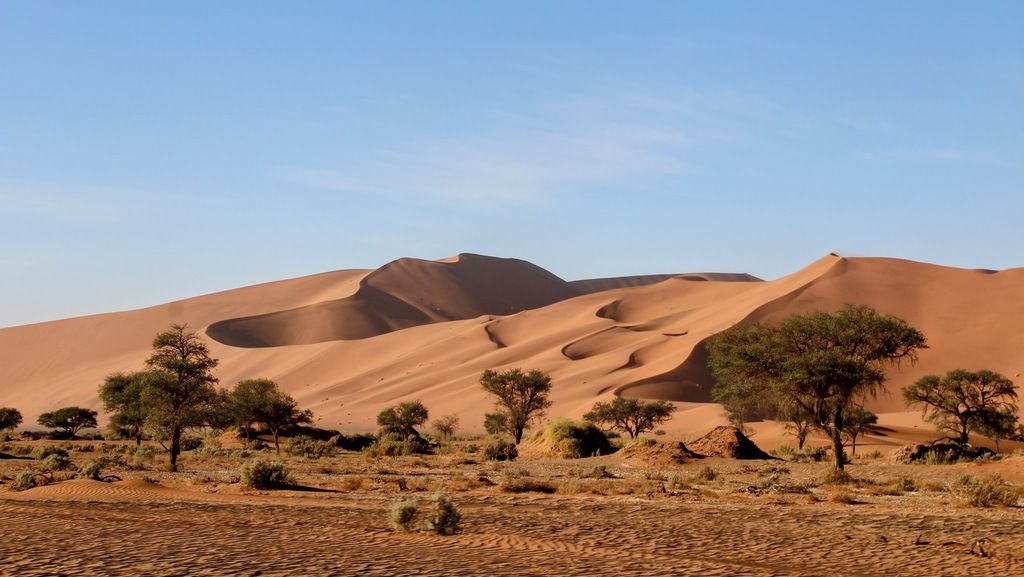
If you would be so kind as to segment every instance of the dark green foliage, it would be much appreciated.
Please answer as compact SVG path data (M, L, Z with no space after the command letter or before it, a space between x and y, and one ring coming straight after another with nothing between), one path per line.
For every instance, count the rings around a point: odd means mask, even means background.
M72 463L66 451L66 452L50 454L43 459L41 465L42 470L47 471L62 471L70 469L73 467Z
M153 340L153 352L146 362L150 368L142 394L142 402L146 412L146 428L162 441L169 441L168 449L171 471L177 471L177 459L182 449L181 440L185 430L206 425L210 408L217 400L217 392L213 385L218 381L211 372L219 362L210 356L206 343L195 332L187 332L185 326L173 324L169 330L158 334Z
M485 415L484 424L485 431L491 435L497 436L508 433L509 428L507 415L504 413L489 413Z
M518 456L517 444L499 437L493 437L483 446L483 455L485 460L502 461L508 461L515 460Z
M86 428L96 427L97 412L89 409L71 406L45 413L39 416L38 423L47 428L57 429L61 437L74 438L81 429Z
M413 435L419 435L416 429L427 421L429 415L427 409L422 402L417 400L402 403L396 406L386 408L377 415L377 423L381 428L381 434L395 434L402 438L406 438Z
M488 370L483 373L480 380L481 386L489 393L496 397L497 414L503 415L503 419L492 419L496 427L500 423L504 431L487 431L492 434L505 432L511 435L517 444L521 442L524 432L532 421L541 418L551 403L548 397L552 386L550 377L541 371L533 370L527 373L518 368L514 368L501 372Z
M843 435L847 430L848 412L866 397L875 396L886 379L886 368L903 360L915 361L917 350L926 347L924 335L899 318L879 314L868 307L849 305L836 313L818 312L788 317L779 326L757 325L731 328L709 340L709 364L717 380L716 398L736 396L746 398L757 398L773 404L784 403L798 408L812 418L815 427L826 433L832 440L837 470L844 466Z
M364 453L371 457L398 456L407 456L415 454L430 454L430 446L428 442L418 435L410 435L404 439L396 433L388 433L382 435L371 445L364 449Z
M286 428L312 422L312 412L299 409L295 400L290 396L282 392L274 381L267 379L250 379L239 381L230 394L228 403L238 424L248 440L251 424L258 423L265 425L273 434L276 451L280 454L279 434Z
M297 436L290 441L288 448L288 453L295 456L305 457L311 459L318 459L332 455L334 445L328 441L320 441L304 436Z
M103 403L104 410L112 415L110 421L110 426L120 437L133 439L140 445L143 438L146 418L146 410L141 398L149 375L144 371L134 373L115 373L108 376L100 387L99 395Z
M257 489L266 489L283 488L293 485L293 481L285 465L279 461L272 462L256 459L242 466L240 473L240 480L243 485Z
M101 462L97 461L88 461L79 468L75 476L80 479L103 480L103 466Z
M941 377L934 375L925 376L903 391L904 400L910 405L922 405L926 419L934 423L940 433L951 433L960 445L967 446L969 439L969 434L972 430L998 438L1008 438L1013 435L1017 422L1017 396L1015 384L1003 375L987 370L975 372L957 369Z
M337 434L330 438L330 442L332 445L345 450L354 451L360 451L368 447L374 443L376 439L372 435L362 434Z
M637 399L629 399L617 396L611 403L598 402L594 404L590 412L584 415L584 419L595 423L608 425L611 429L626 432L632 439L644 432L653 430L657 426L669 420L676 408L671 403L664 401L657 401L647 402Z
M17 409L4 407L0 407L0 432L16 429L23 421L22 414Z

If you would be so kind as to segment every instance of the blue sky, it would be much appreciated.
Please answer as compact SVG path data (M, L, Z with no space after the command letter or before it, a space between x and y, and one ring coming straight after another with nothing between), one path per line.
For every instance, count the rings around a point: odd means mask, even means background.
M1003 268L1024 265L1024 2L771 2L201 2L0 2L0 326L143 306L238 286L342 268L374 267L401 256L439 258L465 251L524 258L567 278L687 271L746 271L770 279L793 271L830 251L907 258L965 267Z

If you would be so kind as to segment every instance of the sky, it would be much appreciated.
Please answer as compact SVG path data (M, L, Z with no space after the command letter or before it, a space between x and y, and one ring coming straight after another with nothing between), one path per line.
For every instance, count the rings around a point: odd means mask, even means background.
M1024 2L457 2L66 2L0 0L0 327L140 307L241 286L337 269L376 267L401 256L435 259L468 252L527 259L567 279L636 274L702 271L748 272L769 279L791 273L831 251L854 256L890 256L970 268L1024 267Z

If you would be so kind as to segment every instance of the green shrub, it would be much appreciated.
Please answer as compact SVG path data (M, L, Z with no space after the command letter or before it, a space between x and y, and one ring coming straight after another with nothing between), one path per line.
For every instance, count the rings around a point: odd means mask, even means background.
M397 456L406 456L416 454L430 454L430 447L426 440L417 435L410 435L403 440L397 433L388 433L380 436L373 444L362 451L370 457Z
M608 454L615 452L605 433L591 422L576 422L562 417L551 421L535 436L549 454L563 458L582 458Z
M960 476L947 486L947 492L964 504L977 507L990 507L994 505L1016 506L1022 494L1022 489L1005 483L998 474L982 479L978 479L969 475L965 474Z
M240 470L241 483L246 486L257 489L267 489L287 487L293 484L293 480L284 464L279 461L270 462L257 459L242 466Z
M442 490L436 493L433 500L433 508L430 515L427 520L424 527L426 531L435 533L439 535L453 535L458 532L461 516L457 507L451 499L449 495Z
M416 500L411 499L402 499L391 502L389 510L389 520L392 527L396 530L408 531L412 528L417 512Z
M65 450L63 453L52 453L43 459L41 463L41 468L45 471L61 471L71 469L73 465Z
M88 461L79 468L76 474L76 478L96 480L103 480L103 468L101 463L97 461Z
M47 446L39 447L32 451L32 457L36 459L42 460L52 455L59 455L66 458L70 456L67 450L61 447L54 445L45 445Z
M21 471L15 478L11 486L12 490L21 491L33 488L47 483L46 477L34 471Z
M333 453L334 444L326 441L319 441L307 436L297 436L290 440L287 450L290 455L314 459L318 459L329 456Z
M485 460L500 461L508 461L515 460L518 456L518 448L512 441L497 437L488 440L483 449L483 455Z

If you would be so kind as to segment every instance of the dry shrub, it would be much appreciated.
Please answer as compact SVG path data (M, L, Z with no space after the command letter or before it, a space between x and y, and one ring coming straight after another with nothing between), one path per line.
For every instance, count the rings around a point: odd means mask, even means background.
M457 507L451 499L449 495L442 490L436 493L433 500L433 508L424 525L424 530L430 532L445 536L452 535L458 532L461 516Z
M842 490L838 490L830 495L829 501L833 503L850 505L858 503L858 502L854 496L850 491Z
M508 472L502 478L499 487L503 492L516 493L534 492L545 493L556 493L557 487L551 483L538 479L522 476Z
M822 484L829 485L847 485L855 482L852 476L844 470L832 469L822 478Z
M257 489L267 489L287 487L293 484L293 480L284 464L279 461L270 462L257 459L242 466L240 470L240 482L246 486Z
M50 480L44 475L35 471L21 471L15 478L10 488L15 491L21 491L48 484Z
M340 481L341 489L347 491L357 491L363 489L366 485L368 481L372 481L366 477L362 476L345 476Z
M994 505L1000 505L1010 507L1016 506L1022 495L1022 489L1008 484L997 474L982 479L978 479L969 475L965 474L960 476L947 486L947 492L961 503L976 507L990 507Z
M495 437L488 440L483 449L483 455L484 459L492 461L510 461L515 460L518 456L518 448L513 442L500 438Z
M400 499L392 502L389 507L389 521L393 529L404 531L410 531L417 514L417 508L416 501L412 499Z
M615 452L605 433L593 424L587 421L577 422L563 418L559 418L551 421L538 433L535 438L549 455L564 458L582 458L609 454Z
M697 482L711 482L717 479L719 475L715 469L705 464L694 476L692 481Z

